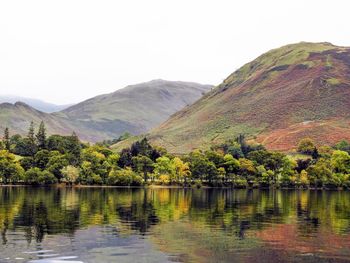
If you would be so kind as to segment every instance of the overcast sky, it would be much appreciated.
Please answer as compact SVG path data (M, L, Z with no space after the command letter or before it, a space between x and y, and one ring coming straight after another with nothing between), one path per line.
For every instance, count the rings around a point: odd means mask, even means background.
M160 78L170 80L182 80L216 85L235 70L267 50L286 44L303 41L310 41L314 42L327 41L337 45L350 46L350 1L346 0L226 0L114 0L110 1L98 0L93 1L83 0L5 0L0 2L0 94L10 94L42 99L50 102L62 104L76 102L103 93L111 92L128 85Z

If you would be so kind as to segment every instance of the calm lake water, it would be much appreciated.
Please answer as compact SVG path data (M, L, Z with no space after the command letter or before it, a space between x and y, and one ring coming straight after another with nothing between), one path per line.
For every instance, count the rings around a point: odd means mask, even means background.
M295 191L283 190L277 191L214 189L103 189L91 188L77 189L55 188L1 187L0 192L0 262L175 262L350 262L350 192L342 191Z

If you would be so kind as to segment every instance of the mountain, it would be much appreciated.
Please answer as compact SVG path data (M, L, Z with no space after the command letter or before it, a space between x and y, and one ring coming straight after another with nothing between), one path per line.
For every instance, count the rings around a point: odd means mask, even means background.
M195 103L174 114L171 118L152 131L148 136L153 143L163 146L173 152L182 153L195 148L205 148L232 138L241 133L246 134L251 140L264 144L268 149L287 151L291 151L301 137L311 137L318 143L332 144L342 139L350 140L350 48L335 46L329 43L303 43L293 44L269 51L236 71L232 74L221 84L208 93Z
M155 80L150 82L129 86L112 93L95 97L70 107L62 111L49 114L38 110L22 102L0 104L0 131L8 126L12 134L17 133L22 134L26 134L31 121L34 121L37 127L42 119L45 123L49 134L71 134L74 130L82 140L93 142L109 139L117 138L121 135L126 132L133 134L145 133L150 129L164 121L172 114L197 100L204 94L212 88L212 86L186 82L176 82L161 80Z
M75 131L84 140L88 141L92 141L96 138L96 134L95 130L88 127L81 127L71 120L58 116L54 114L45 113L37 110L30 106L22 102L17 102L13 104L9 103L4 103L0 104L0 130L4 130L7 126L10 130L11 135L16 134L26 135L31 121L33 121L36 127L38 127L40 122L44 121L46 127L49 134L57 134L68 135Z
M62 105L58 105L46 102L41 100L23 97L18 96L6 95L1 95L0 98L0 103L10 103L23 102L28 105L38 110L43 112L50 113L60 111L71 106L72 106L72 104Z
M108 138L114 138L127 131L133 134L137 134L144 133L168 119L170 115L193 103L210 90L213 86L187 82L158 80L154 80L149 82L128 86L124 89L118 90L112 93L98 96L77 104L62 111L59 115L74 121L80 125L88 127L93 127L97 132L106 133Z
M0 128L2 131L5 127L9 127L12 134L15 133L26 134L28 130L30 122L32 121L38 124L42 119L45 123L50 133L62 133L71 132L67 126L65 120L57 119L53 115L39 111L28 105L22 102L17 102L13 104L9 103L4 103L0 104Z

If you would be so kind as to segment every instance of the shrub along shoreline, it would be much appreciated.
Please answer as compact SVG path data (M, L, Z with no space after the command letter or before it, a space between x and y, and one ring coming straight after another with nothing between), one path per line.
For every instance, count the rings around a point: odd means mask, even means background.
M305 138L298 143L298 154L290 155L266 150L262 145L247 143L243 134L234 139L205 151L195 150L187 155L174 156L161 147L154 147L144 138L118 153L112 151L106 142L93 145L82 143L74 133L70 136L51 135L47 137L43 121L36 132L32 122L27 136L14 135L10 136L10 131L6 128L0 146L0 185L34 185L38 186L61 185L79 187L123 186L130 187L188 187L197 188L204 187L249 188L328 189L350 189L350 145L346 140L332 146L316 146L311 139Z

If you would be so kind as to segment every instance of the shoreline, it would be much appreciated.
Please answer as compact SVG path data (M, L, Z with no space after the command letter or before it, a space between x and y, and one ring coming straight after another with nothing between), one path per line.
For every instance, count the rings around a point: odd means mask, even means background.
M12 184L0 184L0 188L4 187L5 188L29 187L34 188L57 188L86 189L90 188L99 189L97 188L104 189L162 189L194 189L198 190L203 189L216 189L247 190L305 190L322 191L320 190L329 191L348 191L348 189L340 188L316 188L312 187L306 188L281 187L270 187L272 188L264 187L256 187L238 188L227 186L208 186L204 185L199 188L195 186L189 186L167 185L158 185L136 186L124 186L102 185L67 185L63 184L43 185Z

